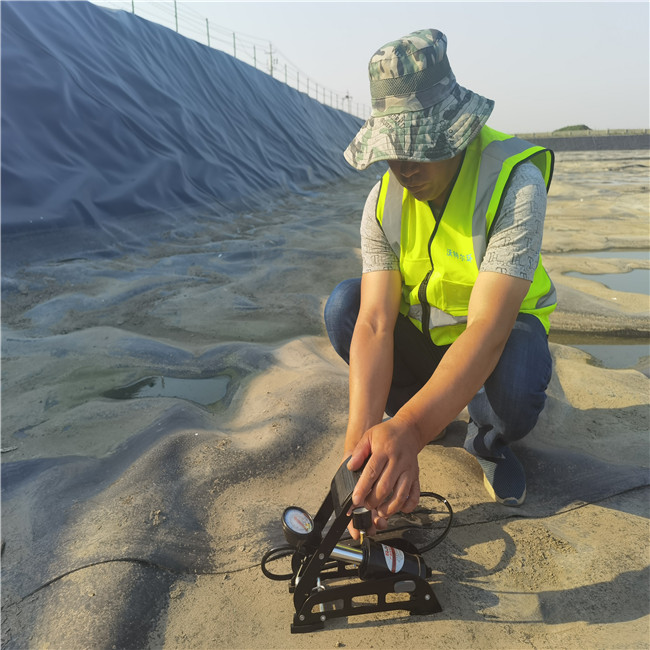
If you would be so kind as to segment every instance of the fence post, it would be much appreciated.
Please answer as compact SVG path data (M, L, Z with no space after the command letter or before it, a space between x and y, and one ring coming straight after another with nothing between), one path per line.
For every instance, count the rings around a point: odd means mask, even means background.
M178 24L177 5L177 0L174 0L174 6L175 20L176 30L177 34L179 30L178 28Z
M269 56L270 70L270 74L273 78L273 58L272 47L272 43L269 42Z
M254 44L253 48L254 60L254 66L256 69L256 47Z
M132 0L131 5L132 3L132 13L135 14L135 11L134 0Z
M233 55L235 59L236 57L236 35L234 31L233 33Z
M206 24L207 42L208 46L210 46L210 38L209 25L209 21L207 17L206 20Z
M309 95L309 78L307 78L307 88L306 93L308 97Z
M284 66L285 76L285 84L289 85L288 84L287 69L287 65L285 62Z
M297 71L297 85L296 87L299 92L299 71Z

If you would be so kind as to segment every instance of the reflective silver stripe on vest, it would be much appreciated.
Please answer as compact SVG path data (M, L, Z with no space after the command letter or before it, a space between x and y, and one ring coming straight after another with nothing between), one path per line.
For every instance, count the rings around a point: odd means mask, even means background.
M475 260L478 268L485 254L487 243L486 214L495 186L504 163L507 158L520 153L531 147L530 143L514 137L503 141L493 141L482 152L478 178L476 200L472 220L472 235ZM389 169L388 184L381 226L391 247L400 260L401 257L401 227L403 188Z
M430 310L429 329L465 323L467 322L467 316L462 316L455 317L430 305ZM551 288L546 294L540 297L535 306L535 309L540 309L554 305L557 301L555 287L551 281ZM422 317L422 306L418 304L410 307L407 315L421 323Z
M381 225L388 242L395 253L398 259L401 259L401 228L402 206L403 195L404 189L395 178L389 169L389 179Z
M432 306L430 308L429 329L465 323L467 322L467 317L463 316L455 317ZM421 323L422 321L422 306L418 304L410 306L408 313L409 317L416 320Z
M544 295L539 298L535 306L535 309L540 309L545 307L549 307L557 303L557 299L556 290L551 279L551 286L548 292Z
M475 205L472 220L472 238L476 263L479 268L485 254L487 245L486 216L490 201L494 193L494 189L505 160L524 151L533 145L529 143L514 137L503 141L493 141L483 150L480 163Z
M509 158L535 146L528 142L514 137L501 141L493 141L481 153L476 197L472 219L472 237L476 264L479 269L487 247L487 210L504 163ZM391 247L401 261L401 228L403 195L404 189L389 170L388 182L382 220L380 224ZM430 310L429 329L467 322L467 316L455 317L432 306ZM557 302L555 287L552 282L548 292L538 300L535 309L549 307ZM422 317L422 305L412 305L409 309L408 316L420 322ZM539 150L535 154L544 152Z
M534 146L528 142L514 137L501 141L492 141L483 151L480 166L472 225L472 236L476 263L479 268L485 254L487 243L487 211L500 173L505 160L513 156L521 153ZM555 288L551 280L551 286L548 292L538 299L535 309L539 309L556 304L557 297ZM533 156L538 154L545 155L543 151L536 151Z

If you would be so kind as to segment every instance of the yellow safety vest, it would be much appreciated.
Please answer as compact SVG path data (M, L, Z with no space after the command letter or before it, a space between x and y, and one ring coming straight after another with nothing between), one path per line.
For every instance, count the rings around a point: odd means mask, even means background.
M416 199L398 183L390 171L383 175L377 207L377 219L398 258L402 277L402 304L400 310L422 331L422 320L428 321L431 338L436 345L451 344L466 327L469 299L485 253L491 226L500 206L508 180L516 166L530 160L540 169L548 189L552 175L553 155L551 151L514 137L494 130L486 126L467 148L462 165L433 239L436 222L428 203ZM549 332L549 315L556 307L556 290L543 267L540 256L532 283L519 312L534 314Z

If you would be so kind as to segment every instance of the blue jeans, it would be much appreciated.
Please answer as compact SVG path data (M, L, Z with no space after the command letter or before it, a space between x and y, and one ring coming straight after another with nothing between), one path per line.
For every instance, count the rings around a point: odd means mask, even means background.
M464 447L475 456L499 458L503 447L522 438L532 430L545 403L547 386L551 378L552 364L546 332L540 321L531 314L519 314L497 366L468 406L470 421ZM394 355L393 376L385 411L391 417L427 382L450 346L437 346L405 317L399 314L394 333ZM360 278L343 281L334 289L325 307L325 323L330 340L337 353L348 363L351 340L360 305Z

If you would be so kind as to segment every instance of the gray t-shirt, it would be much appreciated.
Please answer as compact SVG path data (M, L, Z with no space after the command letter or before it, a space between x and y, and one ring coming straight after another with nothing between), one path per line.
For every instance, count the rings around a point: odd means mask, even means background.
M546 206L546 188L541 172L533 163L528 162L517 167L511 175L499 212L495 216L485 254L479 271L492 271L532 281L538 263L541 247ZM399 261L389 244L376 218L376 207L381 183L377 183L368 195L361 222L361 244L363 273L381 270L399 270Z

